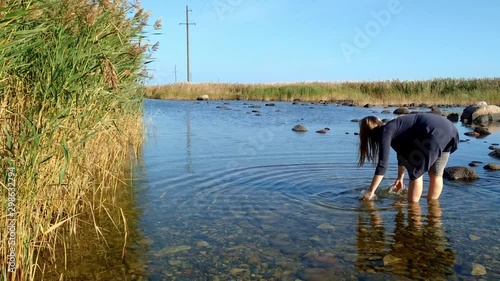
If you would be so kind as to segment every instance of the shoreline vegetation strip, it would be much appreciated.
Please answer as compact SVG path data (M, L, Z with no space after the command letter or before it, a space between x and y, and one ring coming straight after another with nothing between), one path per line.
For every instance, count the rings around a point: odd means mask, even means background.
M137 157L143 139L142 106L146 76L145 65L155 47L145 41L146 27L149 15L135 1L31 0L0 0L0 181L1 193L0 280L14 280L63 279L72 240L78 239L81 228L92 227L95 243L105 244L111 234L121 236L124 257L127 244L127 220L117 199L120 194L130 192L129 182L132 158ZM158 20L154 27L159 29L161 24ZM114 225L114 229L102 225Z
M253 84L225 83L181 83L147 86L146 98L172 100L193 100L202 95L208 95L211 100L286 101L300 100L305 101L332 101L347 100L361 106L367 103L375 105L421 103L434 104L449 104L465 106L480 101L485 101L490 104L500 104L500 78L475 78L466 79L445 78L439 79L416 81L408 81L394 80L366 82L308 82Z

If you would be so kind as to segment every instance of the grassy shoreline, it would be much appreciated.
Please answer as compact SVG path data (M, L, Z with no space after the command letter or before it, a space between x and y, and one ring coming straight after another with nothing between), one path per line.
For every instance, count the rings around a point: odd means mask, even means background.
M208 95L210 99L217 100L292 101L296 100L316 102L323 101L351 101L356 105L363 105L367 103L375 105L422 103L433 105L441 104L466 106L479 101L485 101L489 104L500 104L500 78L464 79L457 79L448 78L418 81L404 81L394 80L367 82L306 82L288 83L254 84L208 83L180 83L164 85L147 86L146 98L173 100L193 100L202 95Z

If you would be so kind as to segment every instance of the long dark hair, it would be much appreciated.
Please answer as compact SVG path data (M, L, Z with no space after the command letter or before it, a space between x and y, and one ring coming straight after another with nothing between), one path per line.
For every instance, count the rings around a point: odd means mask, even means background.
M360 128L359 137L360 139L358 155L359 155L358 163L358 167L363 166L366 159L374 164L378 159L379 145L379 141L380 127L384 124L378 117L374 116L369 116L362 119L359 124Z

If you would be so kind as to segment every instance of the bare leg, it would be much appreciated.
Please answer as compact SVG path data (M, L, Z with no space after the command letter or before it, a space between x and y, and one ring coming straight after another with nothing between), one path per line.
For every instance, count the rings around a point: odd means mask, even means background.
M419 202L419 200L422 194L423 186L423 179L421 175L420 177L414 180L410 180L409 182L408 197L408 203L412 203Z
M441 176L435 175L434 173L430 172L428 173L430 180L429 188L428 192L427 199L428 203L429 201L438 199L442 191L443 187L443 177Z

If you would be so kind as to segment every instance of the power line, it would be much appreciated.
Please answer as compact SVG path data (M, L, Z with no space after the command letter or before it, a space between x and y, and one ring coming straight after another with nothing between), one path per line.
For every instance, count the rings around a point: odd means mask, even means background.
M181 23L178 25L186 25L186 38L187 46L186 44L187 50L187 82L190 82L191 73L190 72L190 67L189 48L189 25L197 25L194 23L190 23L189 20L189 13L191 10L190 11L187 5L186 6L186 21L185 23Z

